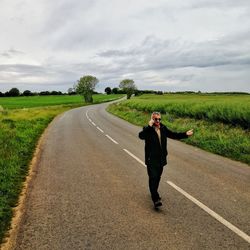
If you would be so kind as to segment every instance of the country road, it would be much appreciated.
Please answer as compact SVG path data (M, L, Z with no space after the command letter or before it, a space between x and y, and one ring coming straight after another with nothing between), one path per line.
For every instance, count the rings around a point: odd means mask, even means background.
M144 142L138 139L138 133L142 128L130 124L104 111L108 104L101 104L71 110L56 118L49 127L45 136L40 159L35 167L35 175L29 190L24 213L14 249L49 249L53 250L72 249L250 249L250 166L227 159L201 150L178 141L168 140L168 147L169 151L168 164L164 170L159 190L163 201L163 206L157 212L153 208L148 189L148 179L146 169L143 164L144 158Z

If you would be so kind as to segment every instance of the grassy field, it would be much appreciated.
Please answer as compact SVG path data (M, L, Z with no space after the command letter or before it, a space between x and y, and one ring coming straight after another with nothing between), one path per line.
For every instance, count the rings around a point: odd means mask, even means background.
M211 152L250 164L250 133L249 129L250 123L250 95L220 95L168 94L166 95L144 95L116 104L109 106L108 111L128 121L140 126L145 126L148 122L151 111L160 111L162 114L162 122L172 129L178 131L183 131L194 128L194 136L184 141Z
M25 108L40 107L58 105L82 105L83 101L83 98L79 95L60 95L62 96L56 95L58 96L41 96L19 97L5 97L0 98L0 106L1 106L5 109L16 109ZM110 101L116 99L120 96L120 97L124 95L113 95L115 94L107 95L100 94L98 95L93 95L94 103L99 103L104 101Z
M1 243L5 232L8 228L12 215L12 209L16 204L19 195L22 188L22 184L28 171L28 166L34 152L38 140L44 130L56 115L72 108L84 105L79 96L56 96L55 98L50 96L43 96L45 97L13 98L0 98L0 103L4 108L33 107L36 105L36 100L39 100L36 106L45 106L47 107L42 107L19 109L8 109L0 110L0 241ZM112 99L116 99L121 97L121 95L93 95L94 103L105 102ZM60 97L62 105L58 105L60 102Z

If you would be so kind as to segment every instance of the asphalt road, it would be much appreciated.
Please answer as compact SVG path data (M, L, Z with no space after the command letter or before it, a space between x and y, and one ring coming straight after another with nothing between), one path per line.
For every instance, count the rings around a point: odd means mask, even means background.
M144 142L138 139L138 133L142 128L130 124L110 114L105 111L106 104L78 108L65 113L54 120L47 131L42 148L41 156L35 168L36 173L29 190L23 216L14 249L51 249L55 250L70 249L250 249L250 167L246 165L218 156L206 152L178 141L168 140L169 151L168 164L165 168L160 185L160 192L163 202L163 207L157 211L153 208L148 189L148 179L146 169L142 163L144 156Z

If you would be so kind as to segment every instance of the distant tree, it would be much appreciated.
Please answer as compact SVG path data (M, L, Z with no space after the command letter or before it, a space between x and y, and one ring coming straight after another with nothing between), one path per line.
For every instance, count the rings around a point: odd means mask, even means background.
M62 92L60 91L52 91L51 90L50 95L62 95Z
M4 97L6 95L4 93L0 92L0 97Z
M10 89L8 93L10 95L8 96L15 97L20 95L20 93L19 89L15 88L11 88L13 89Z
M132 95L133 93L134 95L136 88L137 90L135 83L134 85L134 81L131 79L125 79L121 81L119 85L119 86L127 95L127 99L130 99Z
M110 87L106 87L105 90L106 94L109 95L111 94L111 88Z
M143 94L143 91L141 90L135 90L135 94L134 92L135 96L139 96Z
M32 96L33 94L30 90L26 90L23 92L23 96Z
M111 92L114 94L118 94L119 89L117 88L113 88Z
M93 100L92 96L95 88L98 82L99 82L97 78L93 76L89 75L87 75L82 77L78 80L75 86L75 88L76 92L84 97L84 101L87 103L92 103L93 101Z
M38 94L44 96L46 95L50 95L50 92L48 91L42 91Z

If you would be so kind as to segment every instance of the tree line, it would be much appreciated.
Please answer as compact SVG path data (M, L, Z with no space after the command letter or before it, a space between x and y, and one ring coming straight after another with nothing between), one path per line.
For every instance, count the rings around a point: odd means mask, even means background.
M31 90L26 90L22 92L17 88L11 88L10 90L4 93L0 92L0 97L10 97L27 96L36 96L41 95L39 96L52 95L64 95L67 93L63 93L60 91L49 91L33 92L29 91Z
M85 102L88 103L92 103L93 101L92 95L94 94L98 94L99 93L95 92L95 88L99 81L96 77L90 75L87 75L83 76L75 83L73 87L68 89L68 93L63 93L60 91L48 91L36 92L32 92L29 90L25 90L25 91L21 93L18 88L13 88L8 91L4 93L0 92L0 97L9 97L28 96L41 95L39 96L46 95L65 95L63 94L73 95L78 94L83 96ZM105 93L108 94L126 94L128 99L134 94L136 94L137 88L132 79L125 79L120 82L119 87L120 88L115 88L111 89L110 87L106 87L105 89Z
M4 93L0 92L0 97L7 97L30 96L35 96L40 95L38 96L57 95L76 95L78 94L83 96L85 102L92 103L93 101L92 94L99 94L94 90L99 81L95 76L85 75L80 78L73 86L72 88L69 88L67 93L63 93L60 91L51 91L31 92L30 90L26 90L21 93L18 88L13 88L8 91ZM104 91L107 94L126 94L128 99L130 99L132 95L138 96L144 94L154 94L161 95L170 93L173 94L196 94L209 95L214 94L218 95L220 94L225 95L230 94L245 95L250 93L240 92L205 92L197 91L199 92L189 91L167 92L151 90L138 90L134 82L134 80L130 79L125 79L120 82L119 86L112 89L110 87L106 87Z

